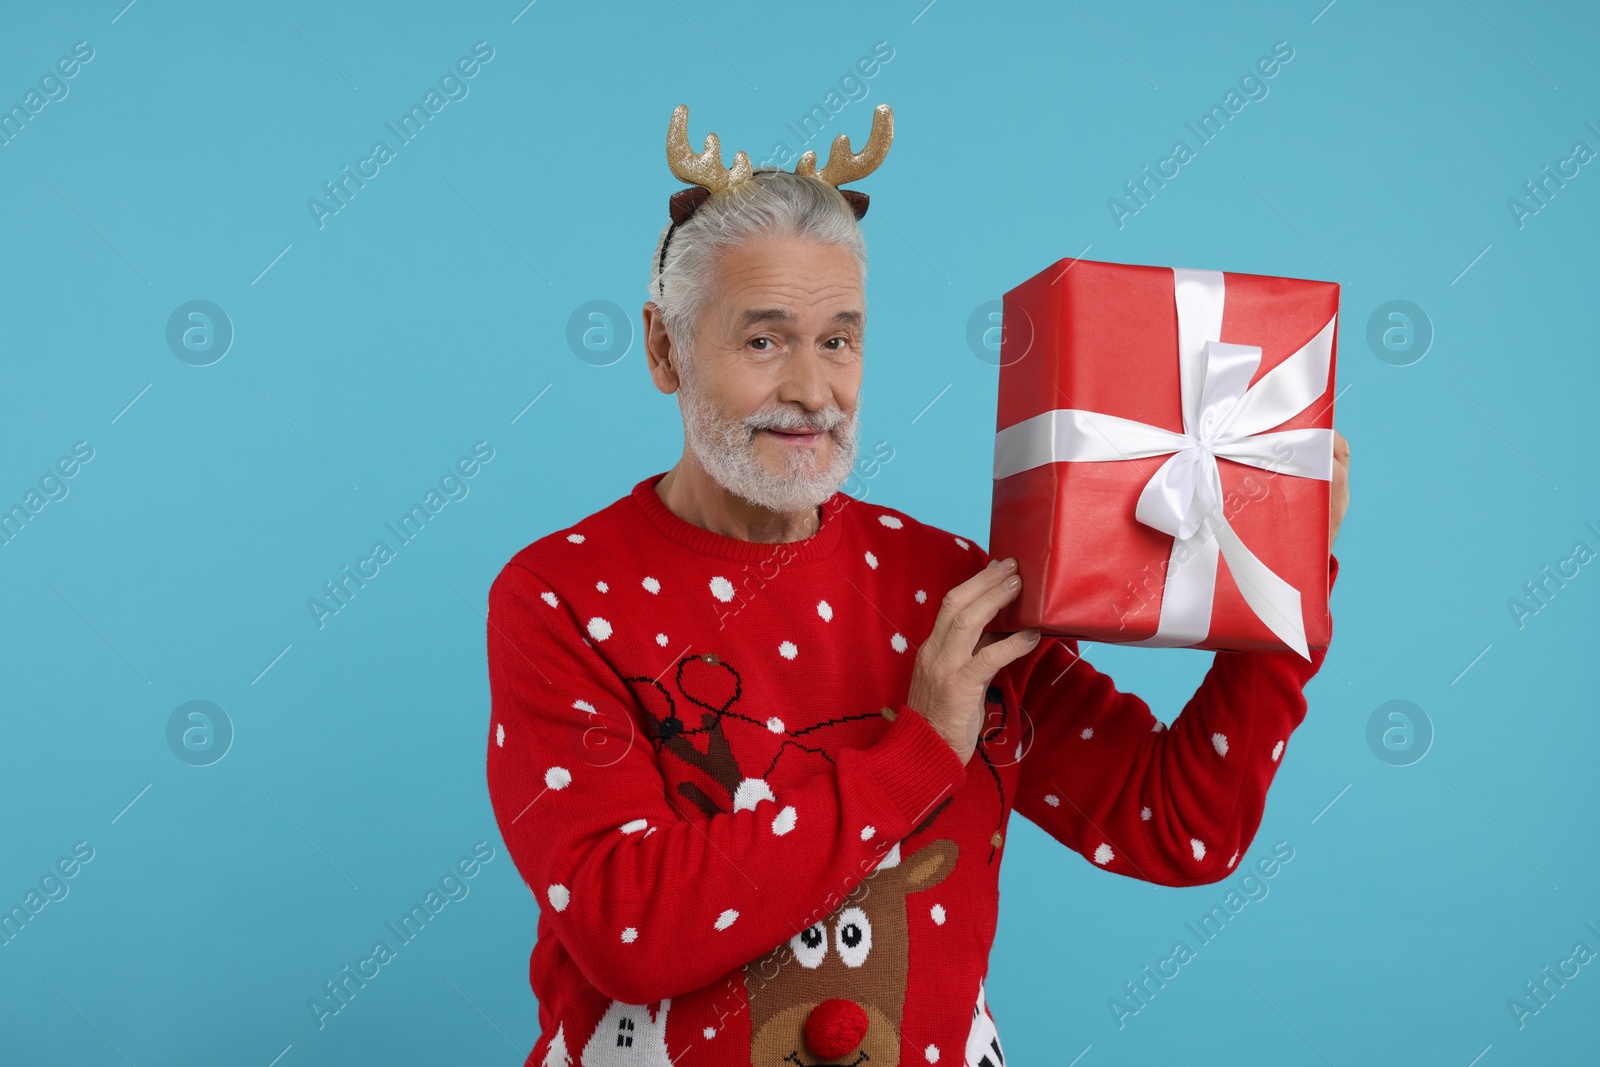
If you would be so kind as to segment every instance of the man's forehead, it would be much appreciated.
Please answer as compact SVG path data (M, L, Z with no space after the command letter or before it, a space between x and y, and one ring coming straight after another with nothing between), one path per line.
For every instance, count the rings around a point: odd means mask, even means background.
M788 325L822 312L831 322L843 315L846 322L862 322L865 304L860 268L852 253L845 246L790 239L747 242L727 250L718 258L714 284L724 321L738 328L761 322Z

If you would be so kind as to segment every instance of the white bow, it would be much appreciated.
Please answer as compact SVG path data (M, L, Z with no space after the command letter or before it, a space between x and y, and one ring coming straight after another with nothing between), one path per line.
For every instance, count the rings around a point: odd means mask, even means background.
M1262 355L1258 346L1223 343L1219 339L1225 295L1223 272L1174 268L1174 295L1179 327L1179 367L1184 433L1077 408L1048 411L1000 431L995 438L995 480L1049 463L1114 461L1172 454L1143 487L1135 512L1137 520L1174 537L1166 575L1157 633L1135 645L1170 647L1195 645L1209 635L1220 554L1225 559L1247 605L1280 640L1309 660L1300 593L1263 564L1238 537L1224 515L1218 457L1292 476L1331 480L1333 430L1314 428L1264 433L1307 408L1327 390L1336 315L1307 343L1250 387Z

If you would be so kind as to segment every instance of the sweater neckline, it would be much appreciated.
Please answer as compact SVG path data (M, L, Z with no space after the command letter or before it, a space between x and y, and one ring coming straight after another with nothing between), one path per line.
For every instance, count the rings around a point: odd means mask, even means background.
M841 537L845 510L852 498L837 490L821 506L821 524L818 530L805 539L789 542L753 542L727 536L695 525L681 518L666 506L656 491L656 484L669 472L663 471L637 482L630 496L647 518L663 535L696 553L750 563L766 561L775 556L794 562L809 562L825 558L836 548Z

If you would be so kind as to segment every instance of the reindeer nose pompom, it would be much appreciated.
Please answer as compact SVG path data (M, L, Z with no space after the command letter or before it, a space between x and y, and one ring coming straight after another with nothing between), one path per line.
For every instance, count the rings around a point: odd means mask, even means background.
M857 1049L865 1037L868 1029L869 1021L863 1009L851 1000L834 998L819 1003L808 1015L803 1031L806 1044L812 1053L827 1059L842 1057Z

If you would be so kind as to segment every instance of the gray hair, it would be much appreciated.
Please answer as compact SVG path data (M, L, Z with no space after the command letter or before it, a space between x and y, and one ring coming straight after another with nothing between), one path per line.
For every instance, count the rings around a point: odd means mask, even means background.
M687 361L698 316L709 296L710 275L723 251L757 237L800 236L820 243L845 245L854 254L864 283L868 269L865 242L851 205L836 189L819 179L773 168L759 168L752 177L710 196L684 225L664 229L658 239L652 261L649 292L661 313L676 347ZM670 232L671 239L663 265L661 252Z

